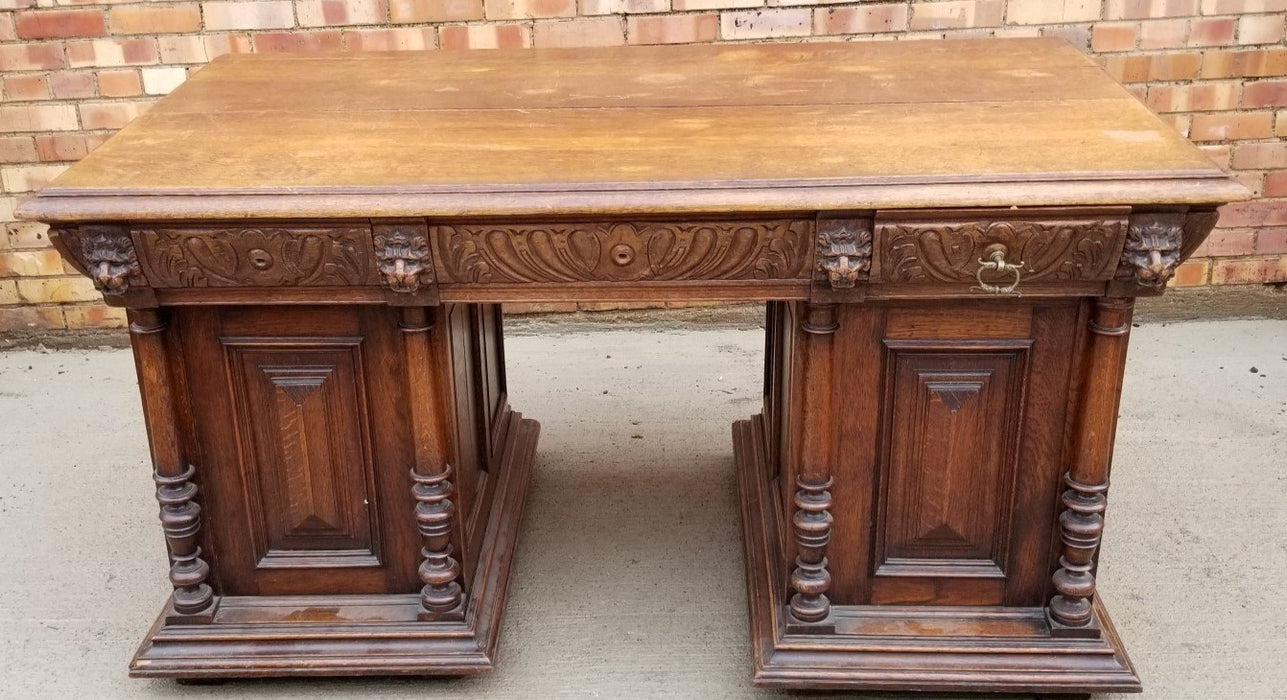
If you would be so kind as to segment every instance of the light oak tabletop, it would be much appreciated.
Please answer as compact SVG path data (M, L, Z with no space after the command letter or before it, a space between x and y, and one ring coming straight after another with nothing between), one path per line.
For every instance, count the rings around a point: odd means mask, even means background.
M929 42L743 44L496 51L223 56L78 163L20 209L21 216L49 221L289 217L294 218L835 210L904 207L1218 203L1247 198L1248 192L1072 46L1059 39L985 39Z

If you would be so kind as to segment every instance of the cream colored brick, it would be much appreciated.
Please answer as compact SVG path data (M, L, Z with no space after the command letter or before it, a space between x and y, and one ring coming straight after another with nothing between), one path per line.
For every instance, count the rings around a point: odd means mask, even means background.
M52 165L27 165L6 167L0 170L0 180L3 184L5 191L12 193L32 192L42 188L67 169L68 165L64 164L54 164Z
M957 0L948 2L933 2L912 4L911 30L928 30L961 29L981 27L993 27L1002 25L1005 13L1005 0Z
M533 45L538 48L557 47L614 46L625 44L625 31L623 18L619 16L611 16L564 20L541 21L534 24Z
M17 290L16 281L12 280L0 280L0 305L11 305L20 303L20 299Z
M586 15L653 13L664 13L671 9L670 0L580 0L579 7L579 14Z
M1207 15L1249 13L1280 12L1287 11L1287 0L1202 0L1201 7L1202 14Z
M726 39L757 39L777 37L806 36L811 33L812 21L812 12L807 9L765 9L723 13L721 17L721 36Z
M160 62L168 64L185 64L204 63L210 60L206 50L205 37L193 35L185 36L164 36L158 37L158 43L160 55Z
M40 104L25 104L21 105L0 105L0 132L34 132L76 130L79 126L74 105L66 104L44 105Z
M1102 3L1100 0L1010 0L1006 17L1007 24L1051 24L1058 23L1091 21L1100 19Z
M294 15L292 3L284 0L272 0L261 2L246 2L226 1L202 3L202 7L206 30L283 29L294 26Z
M6 224L4 233L8 248L16 249L48 248L51 244L48 237L48 228L45 224L34 222L21 221Z
M1266 44L1276 44L1282 41L1284 37L1284 16L1280 14L1271 14L1267 15L1245 16L1240 18L1238 22L1237 43L1245 45Z
M704 10L759 7L764 4L763 0L672 0L673 8L678 11Z
M391 21L396 24L407 23L464 21L484 19L483 0L390 0L389 9Z
M141 70L143 87L146 94L153 95L164 95L172 91L184 82L187 78L187 71L181 67L163 67L159 68L145 68Z
M1104 10L1104 19L1112 20L1129 19L1151 19L1173 17L1183 17L1195 15L1198 9L1198 0L1106 0Z
M101 298L90 279L80 276L62 278L40 279L17 279L18 293L21 301L27 303L61 303L96 300Z
M253 49L249 34L207 34L202 37L205 45L206 54L209 60L213 60L219 56L231 53L249 53Z
M381 24L386 22L389 13L388 2L384 0L299 0L296 4L296 11L300 27L307 27Z
M437 33L433 27L400 27L385 29L361 29L344 31L346 49L352 51L423 50L437 48Z
M819 10L814 13L814 34L863 34L885 32L901 32L907 30L910 12L908 5L880 4Z
M0 254L0 277L46 277L63 275L65 272L61 257L57 251L53 249L12 251Z
M0 223L10 222L14 220L14 210L17 205L17 198L9 196L0 196ZM0 234L0 250L7 249L7 237Z
M574 16L576 12L576 0L484 0L485 15L488 20L566 17Z
M1162 19L1164 20L1148 21L1142 22L1140 26L1139 47L1144 50L1152 50L1178 48L1185 46L1188 33L1189 23L1187 19Z

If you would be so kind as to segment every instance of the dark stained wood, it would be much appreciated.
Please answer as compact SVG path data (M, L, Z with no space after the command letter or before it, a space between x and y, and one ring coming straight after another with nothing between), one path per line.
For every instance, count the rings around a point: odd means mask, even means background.
M974 341L967 345L925 341L887 342L884 413L887 417L881 486L875 573L876 577L965 578L1006 578L1010 525L1029 342L1021 341Z
M1060 499L1064 509L1059 520L1059 533L1064 546L1058 569L1052 578L1056 594L1048 606L1053 634L1072 636L1099 636L1092 603L1096 589L1093 571L1103 529L1110 466L1133 307L1133 298L1103 298L1095 301L1095 310L1090 322L1090 345L1088 351L1073 454L1064 480L1067 486Z
M763 450L761 416L734 424L733 437L744 528L754 681L758 686L775 688L862 689L972 692L1138 692L1139 679L1109 618L1097 600L1094 609L1104 634L1096 639L1074 639L1052 636L1041 607L879 605L832 606L830 618L836 629L830 636L787 631L783 619L786 594L777 577L781 553L774 536L778 515L765 488L769 467Z
M460 521L454 501L453 468L448 460L449 448L444 397L439 382L443 369L435 366L429 336L433 324L431 312L423 307L403 307L399 327L404 336L414 459L411 475L417 526L422 539L421 562L418 573L423 584L420 595L423 620L435 619L436 614L452 613L463 605L464 593L460 582L461 566L453 554L460 546Z
M797 551L790 584L795 592L790 601L790 613L796 620L808 623L823 622L830 613L830 602L826 595L831 585L831 576L828 570L827 550L833 521L831 487L834 482L830 471L834 452L832 382L834 359L834 333L838 327L835 304L805 304L800 328L805 334L801 373L802 382L798 390L800 406L800 451L792 502L795 509L791 519Z
M491 669L539 426L510 409L505 375L501 302L767 300L764 414L733 426L744 530L755 683L776 688L1052 692L1137 691L1141 684L1094 588L1132 298L1158 293L1215 226L1218 205L1250 195L1065 41L1033 39L894 43L812 43L441 53L221 57L22 206L20 214L48 222L57 249L115 305L128 308L174 591L131 666L133 675L202 679L245 676L474 673Z
M183 446L173 376L163 338L168 326L161 313L153 309L138 309L129 311L130 330L152 459L161 522L171 562L169 577L174 589L170 604L173 614L165 618L174 622L207 623L216 609L218 601L209 583L210 567L204 559L199 537L201 533L201 508L197 500L196 467L184 456L189 453Z

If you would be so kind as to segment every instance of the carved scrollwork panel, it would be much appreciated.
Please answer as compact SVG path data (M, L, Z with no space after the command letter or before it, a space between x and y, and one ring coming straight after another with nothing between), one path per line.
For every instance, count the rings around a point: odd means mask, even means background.
M369 230L364 225L297 228L253 227L227 228L160 228L139 230L142 252L141 261L148 277L156 287L312 286L343 286L371 284L375 277Z
M441 225L435 233L436 254L444 282L493 283L657 282L691 280L745 280L806 279L809 275L812 222L805 220L625 223L621 222L579 222L543 225Z
M949 222L893 221L880 223L877 228L879 255L879 278L885 282L936 282L957 283L974 281L982 259L991 251L1002 250L1007 258L1024 261L1022 273L1025 281L1057 280L1066 281L1106 280L1112 277L1126 227L1124 218L1099 219L987 220Z

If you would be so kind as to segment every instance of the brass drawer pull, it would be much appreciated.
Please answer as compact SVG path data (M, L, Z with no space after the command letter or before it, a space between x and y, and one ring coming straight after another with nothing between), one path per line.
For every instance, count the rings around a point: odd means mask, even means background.
M1015 291L1021 280L1021 269L1024 263L1021 261L1017 263L1010 263L1004 260L1007 252L1004 246L991 247L990 260L979 259L979 268L976 273L976 278L978 285L975 289L988 293L1000 295L1005 294L1019 294ZM1009 285L1001 286L985 282L983 278L985 271L994 271L998 273L1013 273L1013 280Z

